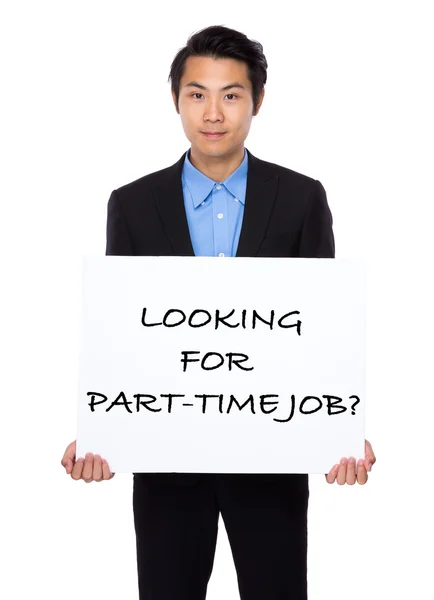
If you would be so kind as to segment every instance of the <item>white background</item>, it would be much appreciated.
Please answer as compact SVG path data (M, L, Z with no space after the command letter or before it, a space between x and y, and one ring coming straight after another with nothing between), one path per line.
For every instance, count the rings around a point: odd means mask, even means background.
M59 464L65 447L75 437L81 261L83 254L104 254L107 201L112 190L145 174L173 164L188 147L167 83L170 62L192 32L212 24L226 24L262 42L269 65L265 99L245 144L254 155L317 178L325 185L334 218L337 256L364 258L368 264L368 328L367 435L379 457L367 486L329 486L322 475L312 476L309 521L309 600L384 598L432 598L432 426L433 420L432 351L433 329L432 258L433 146L432 33L431 2L324 2L208 3L118 2L86 0L73 2L15 2L1 9L1 215L0 236L2 263L1 322L2 377L1 444L1 544L4 554L0 593L1 598L89 599L137 599L131 475L118 475L110 482L87 484L70 480ZM238 599L236 577L224 528L221 524L214 568L207 600Z

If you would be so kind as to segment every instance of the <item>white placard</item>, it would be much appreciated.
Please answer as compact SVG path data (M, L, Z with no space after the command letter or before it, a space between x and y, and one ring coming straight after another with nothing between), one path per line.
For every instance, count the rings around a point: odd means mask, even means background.
M364 458L365 360L365 269L362 261L337 259L173 257L132 257L106 256L84 258L82 324L78 413L77 457L91 451L106 457L113 472L326 473L342 456Z

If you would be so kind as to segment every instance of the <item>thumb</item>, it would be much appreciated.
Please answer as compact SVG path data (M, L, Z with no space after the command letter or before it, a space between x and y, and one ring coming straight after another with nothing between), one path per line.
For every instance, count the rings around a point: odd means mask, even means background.
M64 466L69 473L68 468L72 469L73 464L76 457L76 441L72 441L67 447L64 453L63 457L61 461L62 466Z

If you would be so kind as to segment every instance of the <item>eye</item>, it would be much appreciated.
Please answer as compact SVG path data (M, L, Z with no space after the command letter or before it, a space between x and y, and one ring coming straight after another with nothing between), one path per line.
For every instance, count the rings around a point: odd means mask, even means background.
M227 96L225 97L229 97L230 96L229 100L231 100L239 97L238 96L238 95L231 93L229 93L225 95ZM203 96L201 93L197 92L194 93L190 95L195 99L201 99L197 97L199 96Z

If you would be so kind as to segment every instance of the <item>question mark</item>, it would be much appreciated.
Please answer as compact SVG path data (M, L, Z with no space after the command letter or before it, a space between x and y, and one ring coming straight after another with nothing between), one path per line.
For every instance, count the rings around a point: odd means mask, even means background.
M350 396L350 398L354 398L358 399L351 405L352 412L352 415L356 414L355 413L355 408L358 403L360 403L360 400L358 396L354 395Z

